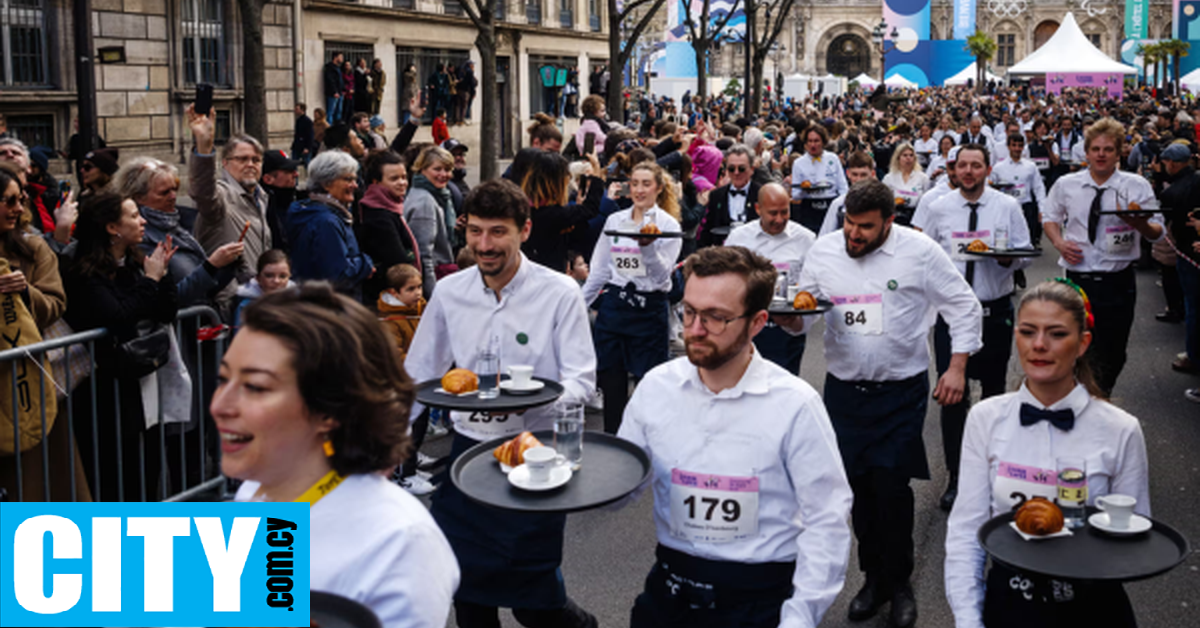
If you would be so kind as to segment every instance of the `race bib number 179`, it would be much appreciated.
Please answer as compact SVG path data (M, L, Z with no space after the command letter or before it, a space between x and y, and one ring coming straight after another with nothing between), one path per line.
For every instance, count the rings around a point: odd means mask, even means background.
M671 528L674 536L694 542L713 543L724 543L747 539L757 535L759 484L758 477L737 477L694 473L673 468L671 490Z

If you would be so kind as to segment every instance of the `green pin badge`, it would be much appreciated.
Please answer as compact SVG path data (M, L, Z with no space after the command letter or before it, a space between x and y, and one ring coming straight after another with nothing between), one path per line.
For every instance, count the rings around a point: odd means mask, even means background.
M516 336L517 342L521 345L526 345L528 342L528 336L523 332L519 332Z
M892 279L894 280L889 280L887 284L888 289L894 291L898 288L898 284L896 280Z

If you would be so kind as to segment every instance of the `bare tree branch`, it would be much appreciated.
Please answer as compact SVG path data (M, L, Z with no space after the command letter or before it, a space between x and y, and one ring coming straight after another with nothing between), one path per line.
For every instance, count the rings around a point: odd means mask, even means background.
M626 3L624 11L619 12L619 16L622 21L631 14L636 9L639 7L655 0L635 0L634 2ZM654 11L651 11L650 15L654 15Z
M638 0L639 3L654 2L652 8L645 13L641 18L639 22L630 35L621 51L621 67L628 61L631 47L635 45L653 18L661 7L665 4L666 0Z

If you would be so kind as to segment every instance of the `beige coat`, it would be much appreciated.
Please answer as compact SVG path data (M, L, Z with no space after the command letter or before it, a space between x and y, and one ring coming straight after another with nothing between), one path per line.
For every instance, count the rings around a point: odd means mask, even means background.
M61 318L66 308L66 296L59 271L58 258L47 243L39 236L31 234L25 236L25 241L33 251L34 261L31 263L8 254L0 240L0 257L7 258L11 270L24 272L28 286L30 311L39 330L45 329Z
M256 273L258 257L271 248L272 239L266 218L267 194L259 185L248 191L223 168L218 168L217 155L200 155L193 151L189 158L189 194L196 204L198 211L195 227L195 236L208 254L221 246L237 241L247 220L251 223L244 240L245 248L237 273L238 282L245 285Z

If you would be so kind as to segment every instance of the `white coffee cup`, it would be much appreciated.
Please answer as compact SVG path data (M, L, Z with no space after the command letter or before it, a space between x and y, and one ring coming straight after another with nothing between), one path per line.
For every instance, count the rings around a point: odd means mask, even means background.
M531 386L534 367L527 365L512 365L508 369L511 380L513 386L519 388L526 388Z
M545 484L549 482L551 470L560 462L560 457L554 448L545 446L528 449L524 454L525 465L529 471L529 480L531 484Z
M1125 529L1129 528L1133 510L1137 502L1136 498L1130 496L1117 494L1111 494L1096 498L1095 505L1107 513L1110 526L1116 529Z
M789 285L786 290L787 298L787 302L794 302L797 295L800 291L799 285Z

